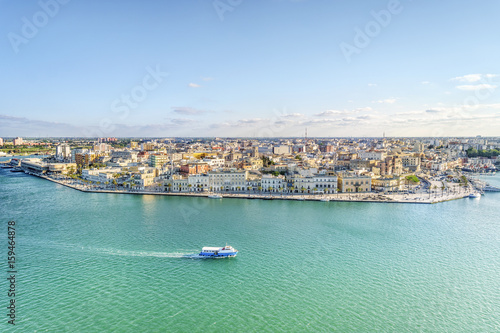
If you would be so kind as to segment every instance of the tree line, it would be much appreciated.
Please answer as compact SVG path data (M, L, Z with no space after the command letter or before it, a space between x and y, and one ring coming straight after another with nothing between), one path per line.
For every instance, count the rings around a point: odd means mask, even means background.
M466 151L468 157L494 157L500 155L500 150L494 149L486 150L478 149L471 147Z

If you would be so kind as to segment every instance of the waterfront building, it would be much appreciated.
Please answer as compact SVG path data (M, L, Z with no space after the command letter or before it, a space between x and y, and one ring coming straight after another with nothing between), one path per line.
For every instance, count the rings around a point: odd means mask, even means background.
M317 175L313 176L315 187L318 191L327 194L335 193L337 192L337 188L338 180L337 176L329 175L324 174L326 175Z
M194 174L188 176L188 190L191 192L201 192L208 191L209 187L209 176L206 174Z
M314 179L312 176L308 176L304 177L299 175L295 175L292 179L292 187L294 192L297 193L312 193L315 188L315 184Z
M65 175L69 173L73 173L76 172L77 168L77 164L75 163L48 163L48 173L53 174Z
M372 179L372 190L376 191L385 192L399 191L403 189L403 183L401 180L399 176L395 176L391 177L386 177L376 178Z
M0 138L0 146L3 146L4 145L4 141L3 138Z
M263 192L280 192L287 187L283 185L286 184L286 183L283 176L275 176L267 174L266 174L262 176L261 181L261 185L260 185Z
M20 164L21 168L29 172L35 173L38 174L43 174L47 172L48 170L48 165L41 160L42 159L30 158L25 158L27 159L22 159Z
M342 193L353 192L367 192L371 191L371 181L372 181L371 177L367 176L349 175L341 174L338 178L338 187Z
M218 172L209 172L209 185L211 191L239 191L245 188L248 175L248 171L222 171Z
M134 185L140 188L140 189L144 189L149 186L154 185L155 181L156 173L150 170L143 170L142 172L134 174L133 181Z
M294 193L326 193L324 194L336 193L337 189L337 183L338 181L336 176L322 174L320 175L315 175L307 176L295 175L291 177L291 182L289 183L289 187L292 188Z
M165 190L169 192L187 192L189 188L188 177L180 176L182 175L174 175L166 181L165 182Z
M100 183L105 184L107 181L107 183L111 183L114 178L114 174L119 173L121 169L113 168L108 168L104 169L83 169L82 172L82 178L89 181L96 183Z

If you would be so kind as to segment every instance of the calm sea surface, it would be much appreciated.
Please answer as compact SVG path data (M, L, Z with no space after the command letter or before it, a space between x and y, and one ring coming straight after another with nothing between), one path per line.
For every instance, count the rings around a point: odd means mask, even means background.
M7 220L15 220L17 233L17 324L14 329L6 324L7 282L2 278L0 293L3 311L0 331L39 332L338 332L500 332L500 193L488 193L479 200L467 199L431 205L364 203L305 202L191 198L83 193L42 179L0 169L0 208L3 230L1 255L5 274ZM224 246L226 242L241 251L235 259L198 259L193 256L204 246ZM486 178L493 184L500 185L500 176Z

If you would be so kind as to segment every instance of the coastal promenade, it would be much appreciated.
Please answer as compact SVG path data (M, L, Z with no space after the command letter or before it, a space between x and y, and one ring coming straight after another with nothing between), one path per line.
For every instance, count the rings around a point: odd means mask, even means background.
M457 193L426 193L409 193L391 194L368 192L370 193L347 193L325 194L311 194L267 193L218 193L224 198L247 199L274 200L316 201L361 202L394 203L431 204L459 199L466 198L474 191L471 189L467 189ZM207 197L214 193L203 192L199 193L195 192L183 193L141 190L121 190L109 188L98 188L94 186L80 184L74 181L56 179L46 176L33 175L67 187L84 192L97 193L120 194L150 195L173 196L196 197Z

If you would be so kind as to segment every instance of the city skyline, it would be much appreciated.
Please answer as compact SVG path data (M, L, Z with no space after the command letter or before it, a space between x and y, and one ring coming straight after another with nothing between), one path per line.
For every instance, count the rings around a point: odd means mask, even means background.
M500 98L497 93L500 71L496 56L499 50L496 15L499 4L490 0L479 4L446 1L442 2L382 1L356 3L319 1L193 1L189 3L150 3L146 5L133 2L81 3L74 1L43 0L26 2L2 1L0 30L3 36L0 51L2 58L0 87L4 95L0 107L0 136L13 137L302 137L307 126L308 137L381 137L384 132L390 137L496 136L500 116Z

